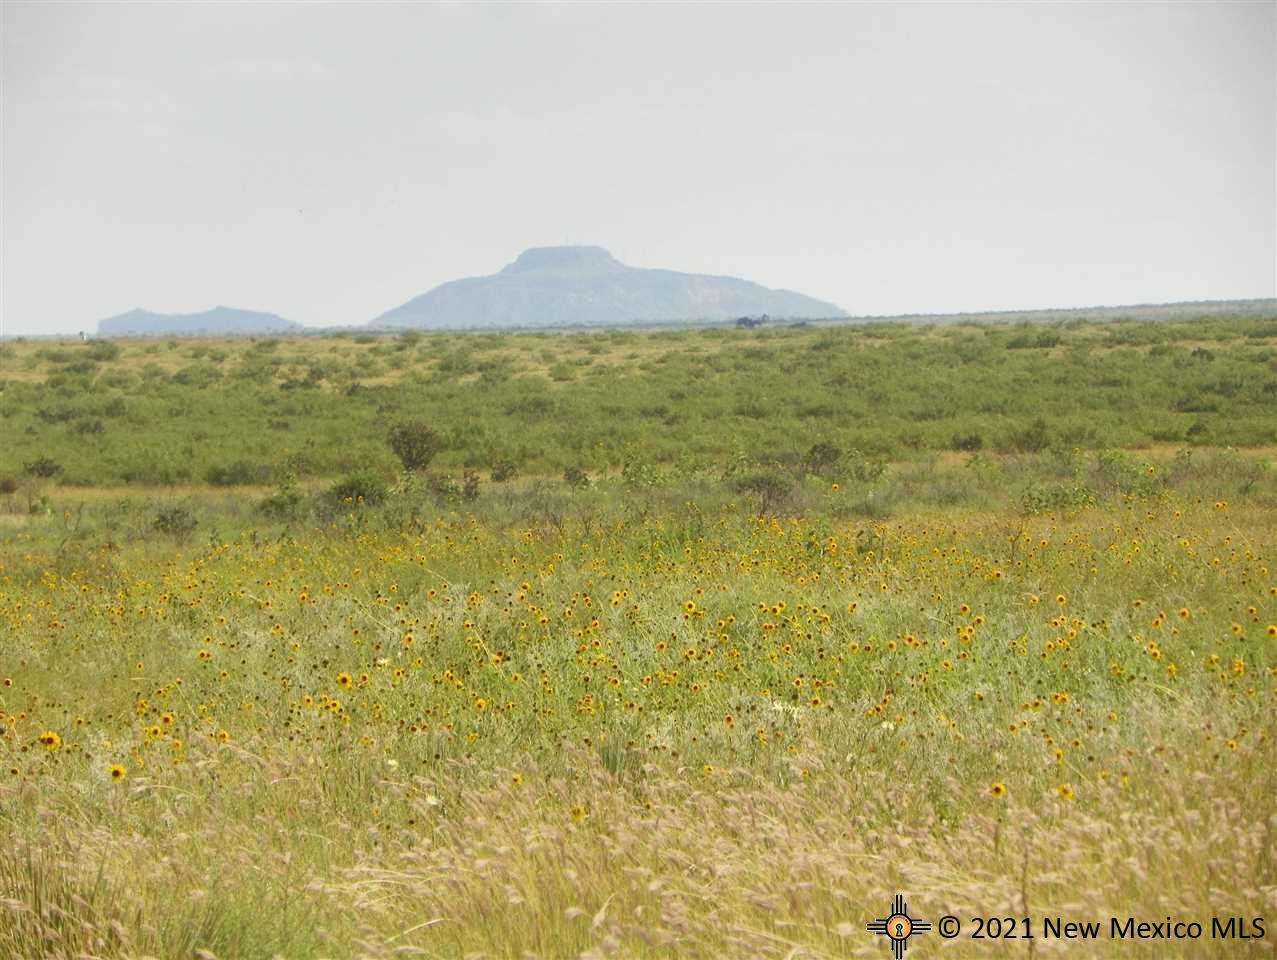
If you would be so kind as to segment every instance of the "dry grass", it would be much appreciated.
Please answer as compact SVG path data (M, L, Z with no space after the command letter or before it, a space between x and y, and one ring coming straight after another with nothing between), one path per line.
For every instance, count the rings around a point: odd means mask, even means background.
M1271 917L1277 912L1277 753L1274 748L1277 605L1271 510L1175 500L1122 499L1068 516L942 515L871 524L818 516L784 519L671 507L668 514L527 529L451 515L407 531L365 524L196 544L143 539L67 567L56 517L6 542L0 572L0 771L0 958L250 958L877 957L886 952L864 929L900 891L922 918L1024 915L1072 920ZM910 956L1271 956L1272 922L1263 941L942 942L934 933L912 943Z
M0 856L0 955L15 957L217 956L500 957L740 957L813 958L883 955L864 927L902 889L918 915L1061 917L1074 920L1145 919L1272 916L1277 903L1273 872L1273 815L1249 788L1272 784L1271 753L1223 775L1206 757L1183 757L1153 789L1101 785L1084 811L1052 795L1002 800L969 796L975 787L949 781L942 800L967 810L942 819L935 803L910 799L909 770L863 772L810 746L799 754L810 771L783 787L737 770L707 781L686 770L650 769L619 777L586 755L576 756L573 774L543 778L532 764L513 770L458 768L433 778L384 776L360 814L316 823L328 786L309 758L257 767L251 781L232 770L239 757L202 756L184 782L163 790L142 780L113 804L112 818L94 828L77 812L29 795L47 835L19 840ZM1270 956L1271 939L1252 944L1203 940L1184 946L1184 957ZM1164 957L1176 953L1168 944L1106 940L1095 948L1105 956ZM995 947L961 938L944 951L955 956L989 956ZM1077 956L1088 948L1040 938L1037 953ZM1026 943L1003 943L1004 955L1025 955ZM922 941L918 956L932 955L938 943Z

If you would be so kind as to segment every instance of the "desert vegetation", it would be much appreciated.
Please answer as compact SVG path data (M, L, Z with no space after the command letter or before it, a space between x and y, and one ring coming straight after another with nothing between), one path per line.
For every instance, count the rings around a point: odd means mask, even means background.
M748 957L885 956L865 927L900 891L920 916L1277 917L1277 557L1277 475L1277 319L1206 318L1045 326L852 326L565 335L430 335L4 344L0 448L0 957ZM1064 954L1061 942L986 944L931 935L909 944L919 957ZM1194 941L1182 956L1270 956L1274 922L1262 941ZM1167 957L1164 941L1099 943L1105 956Z
M800 456L821 442L898 462L945 451L1036 452L1050 446L1089 449L1161 446L1261 447L1276 444L1277 317L1259 315L1175 321L962 326L885 324L574 334L362 334L284 338L7 343L0 364L4 400L0 431L8 474L55 469L59 484L81 486L275 483L291 468L302 478L330 478L359 464L391 475L401 465L385 436L397 420L423 419L441 441L433 464L458 473L509 464L525 475L559 476L571 466L597 474L641 462L703 469L742 456Z

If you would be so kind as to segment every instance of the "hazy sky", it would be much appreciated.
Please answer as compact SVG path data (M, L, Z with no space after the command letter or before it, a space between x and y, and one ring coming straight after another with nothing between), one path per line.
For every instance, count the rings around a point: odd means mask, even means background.
M1273 2L768 5L29 4L0 2L3 63L0 306L6 333L74 332L132 307L185 312L223 304L271 311L308 324L360 323L448 279L496 272L526 247L571 242L603 245L631 265L735 275L834 301L856 315L1274 296L1277 285L1277 6Z

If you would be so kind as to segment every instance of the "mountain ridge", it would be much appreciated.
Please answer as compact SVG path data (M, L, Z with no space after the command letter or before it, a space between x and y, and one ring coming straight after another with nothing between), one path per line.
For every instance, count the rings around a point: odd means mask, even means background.
M675 270L631 267L621 262L603 247L593 246L530 247L496 274L447 281L372 319L370 327L429 329L487 329L503 327L542 327L731 319L744 315L767 314L778 319L847 317L846 311L836 305L787 289L774 289L732 276L683 273Z
M250 333L295 332L305 329L302 325L271 313L218 305L206 311L191 313L161 313L138 308L98 321L98 334L106 336L162 334L239 334Z

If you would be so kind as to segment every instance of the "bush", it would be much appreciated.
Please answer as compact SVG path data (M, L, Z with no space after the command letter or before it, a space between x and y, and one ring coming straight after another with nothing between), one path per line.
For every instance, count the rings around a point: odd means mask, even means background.
M296 519L302 514L305 498L298 482L297 474L290 470L280 483L275 494L266 498L258 504L258 510L269 518L277 520L289 520Z
M419 421L401 421L392 427L388 435L388 443L407 471L416 471L426 468L442 448L443 444L441 437L427 425Z
M850 477L861 484L872 484L882 479L887 474L888 464L886 460L878 456L870 456L854 448L846 454L844 460Z
M425 488L439 504L455 504L463 501L472 502L479 498L481 478L477 472L467 469L460 480L453 476L444 474L430 475L426 478ZM415 484L411 483L402 488L403 491L410 492L415 489Z
M984 440L981 434L977 433L965 435L955 434L952 439L952 446L954 450L973 452L981 450L984 445Z
M110 341L95 341L87 347L87 355L91 360L99 362L107 362L115 360L120 356L121 350L118 344Z
M825 476L837 468L843 456L843 451L838 447L830 443L822 441L812 445L805 458L805 465L808 472L818 476Z
M552 364L549 368L548 372L551 378L557 382L569 382L575 379L577 373L570 364L561 361Z
M477 500L479 495L480 477L476 472L468 470L464 473L461 495L463 500L470 502Z
M740 477L735 482L735 488L739 491L752 494L758 497L760 514L768 514L773 512L788 499L793 489L792 479L779 469L770 469L750 473Z
M174 373L172 377L173 382L181 385L204 389L218 382L222 377L221 372L215 367L208 363L197 362L181 369Z
M215 486L236 486L260 484L269 480L270 472L269 467L244 460L238 460L229 464L212 466L207 472L205 478L208 483Z
M462 486L455 478L445 475L430 477L429 489L436 500L442 503L454 503L460 500L463 492Z
M1026 491L1022 499L1022 507L1027 514L1038 514L1067 509L1081 509L1095 505L1097 501L1095 495L1088 487L1078 484L1063 484L1041 485L1035 484Z
M1006 344L1007 349L1046 349L1057 346L1062 342L1061 336L1057 333L1050 331L1044 331L1035 334L1023 333L1013 337Z
M190 510L184 507L173 507L161 511L157 514L152 523L154 529L164 534L178 537L188 535L197 526L197 522Z
M506 482L513 479L517 476L517 466L512 462L505 459L500 459L493 462L490 469L490 480L494 483L499 483Z
M1013 433L1011 440L1012 446L1016 449L1028 452L1039 452L1047 447L1050 441L1050 434L1048 426L1045 420L1039 416L1026 429Z
M383 502L389 495L389 486L381 476L372 471L365 470L352 473L335 483L328 491L328 497L337 504L350 504L362 502L371 505Z
M54 477L63 471L62 465L50 458L42 456L25 464L24 469L28 475L45 479Z
M673 479L669 471L662 468L655 464L646 461L628 460L622 466L622 478L628 486L655 488L667 486Z

